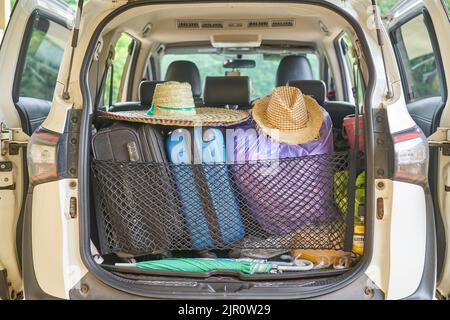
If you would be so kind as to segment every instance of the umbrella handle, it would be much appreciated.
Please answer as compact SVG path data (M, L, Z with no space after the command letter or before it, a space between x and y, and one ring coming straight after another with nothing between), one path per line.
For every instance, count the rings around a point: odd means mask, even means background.
M297 259L295 260L294 261L295 265L293 266L285 266L281 265L276 267L276 268L279 272L288 271L308 271L313 269L314 265L311 261L302 259Z

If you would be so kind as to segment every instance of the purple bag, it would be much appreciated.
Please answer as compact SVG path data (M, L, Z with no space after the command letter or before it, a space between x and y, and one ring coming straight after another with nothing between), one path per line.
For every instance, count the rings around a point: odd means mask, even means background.
M337 214L333 204L333 181L334 171L331 157L325 154L333 154L333 143L332 122L328 113L324 110L324 121L317 140L303 145L290 145L274 141L268 136L258 132L256 124L252 119L227 130L227 162L236 164L232 166L233 179L251 212L250 213L256 220L262 229L273 235L287 235L299 230L303 225L318 223L326 223L335 219ZM251 161L250 163L239 165L239 163ZM260 160L279 160L281 161L260 161Z

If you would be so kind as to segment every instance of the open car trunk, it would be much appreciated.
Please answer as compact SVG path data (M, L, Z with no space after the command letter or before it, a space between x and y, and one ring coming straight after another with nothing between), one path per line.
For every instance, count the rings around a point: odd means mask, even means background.
M146 124L103 123L99 120L101 127L93 137L93 157L91 161L93 200L97 228L93 228L91 238L95 239L103 261L102 268L127 279L151 281L161 277L177 281L190 279L207 283L213 281L240 283L251 281L309 280L308 285L347 273L359 261L360 255L352 252L355 217L360 228L364 217L364 207L361 198L356 199L356 179L359 175L359 198L364 191L363 153L349 148L342 139L339 143L341 151L290 157L277 151L277 157L263 160L231 161L232 157L242 151L248 153L262 147L262 140L253 140L255 131L245 130L245 123L234 128L211 129L174 127ZM174 155L165 157L165 153L192 152L195 137L207 137L212 131L216 139L227 137L225 145L213 146L213 154L227 150L227 162L174 163ZM129 134L140 132L140 140L148 139L148 153L160 153L164 155L158 162L138 155L142 142ZM212 143L203 139L198 145ZM125 154L125 161L117 153ZM188 135L175 136L180 132Z
M218 250L324 249L335 250L352 249L348 246L346 213L349 209L348 203L352 200L348 192L350 188L349 172L356 169L350 167L350 153L344 152L303 157L231 164L184 164L141 162L137 163L94 159L92 165L96 187L96 197L101 233L101 247L103 253L113 252L123 257L139 257L154 252L181 251L186 250L200 252ZM272 254L261 252L262 256Z
M220 296L224 293L264 297L296 295L302 289L307 297L318 289L332 288L362 271L363 258L364 227L367 223L365 205L367 156L358 145L350 147L347 139L334 130L331 151L307 155L252 159L245 158L234 161L229 160L229 137L246 140L250 136L229 134L225 127L205 128L196 136L196 129L146 124L125 124L120 121L85 115L85 130L91 130L86 141L91 148L80 153L90 159L84 163L85 178L89 183L89 228L85 236L89 237L94 273L115 287L126 291L151 297L177 292L177 297ZM181 129L190 134L193 141L199 137L200 143L209 143L204 137L204 131L212 129L222 134L227 152L225 161L176 162L168 155L175 146L170 146L172 134ZM134 138L120 137L123 152L128 154L128 161L105 155L101 150L114 150L114 143L105 149L105 143L95 141L98 135L119 126L124 126L135 135L140 130L150 130L163 142L147 141L147 145L166 153L166 159L158 160L143 156L134 157L136 145L130 144ZM337 7L324 2L320 5L339 13ZM250 148L247 143L244 147L244 154ZM238 152L233 144L231 153ZM369 86L365 94L372 93Z

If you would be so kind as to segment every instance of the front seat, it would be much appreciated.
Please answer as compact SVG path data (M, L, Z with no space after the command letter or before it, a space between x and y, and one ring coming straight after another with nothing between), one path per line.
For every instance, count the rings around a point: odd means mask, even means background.
M165 81L169 81L188 82L191 86L194 99L196 104L202 104L201 94L202 94L200 73L198 68L194 62L188 61L173 61L168 67L165 78Z
M292 80L313 80L313 73L311 65L309 61L305 56L299 55L297 56L293 55L284 57L280 62L277 72L276 79L276 87L288 85L286 84Z
M140 101L126 102L119 102L110 107L109 111L114 112L124 111L147 110L151 107L154 92L157 84L165 82L163 81L145 80L141 81L139 90L140 92Z
M249 76L236 76L232 77L228 76L222 77L211 77L207 76L205 80L204 95L204 105L208 107L226 107L226 106L239 109L251 109L251 82Z

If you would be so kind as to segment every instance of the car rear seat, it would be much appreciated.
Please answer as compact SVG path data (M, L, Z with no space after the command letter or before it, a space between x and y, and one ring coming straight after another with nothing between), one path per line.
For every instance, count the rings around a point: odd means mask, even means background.
M343 120L346 116L355 113L355 105L346 102L334 101L326 101L326 86L324 82L320 80L290 80L287 85L299 88L304 94L312 96L325 110L329 113L332 120L334 129L342 130L342 126Z
M201 104L202 100L201 95L202 95L201 80L200 73L198 68L194 62L188 61L183 61L174 61L168 66L165 78L165 81L169 81L188 82L191 86L195 104Z
M276 86L285 86L291 80L313 80L313 73L311 65L307 57L299 55L299 56L292 55L284 57L280 62L277 70L276 81Z
M248 76L237 76L235 77L206 77L204 91L204 106L211 107L224 107L228 106L239 109L251 109L251 82Z
M141 110L145 110L149 109L152 103L153 95L157 84L165 82L166 81L157 81L145 80L141 82L139 90L140 94L140 101L126 102L119 102L113 105L109 110L113 112L124 111Z
M198 67L192 62L188 61L173 61L168 67L165 78L165 81L159 81L145 80L140 83L140 97L141 101L127 102L119 102L111 106L109 110L114 112L119 111L142 110L150 108L152 101L154 90L157 84L169 81L188 82L191 86L195 103L196 105L204 103L201 97L202 92L201 87L201 80Z

